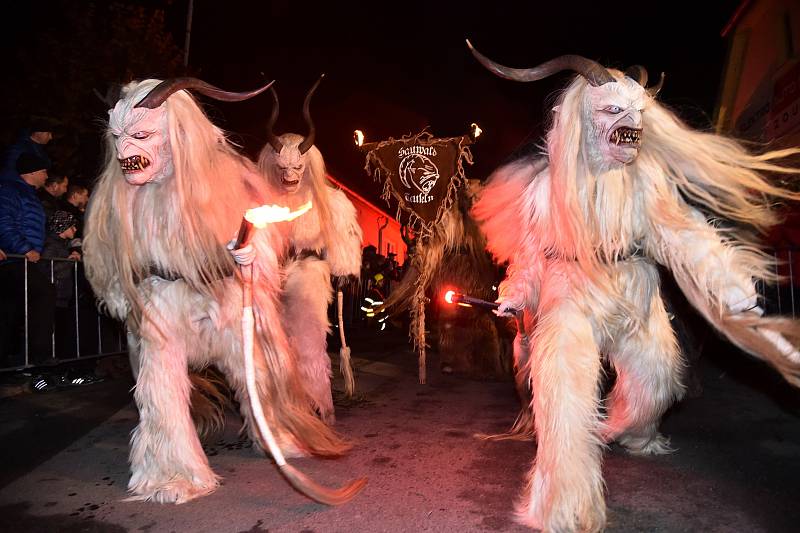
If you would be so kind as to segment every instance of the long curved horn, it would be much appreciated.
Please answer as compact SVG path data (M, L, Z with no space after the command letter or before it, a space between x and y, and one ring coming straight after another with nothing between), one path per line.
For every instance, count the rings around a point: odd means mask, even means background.
M490 71L499 76L511 80L524 82L537 81L564 70L572 70L583 76L593 87L616 81L614 77L600 64L592 60L576 55L564 55L543 63L536 67L524 69L511 68L499 64L489 59L477 51L467 39L467 45L472 53L480 63Z
M176 92L181 90L192 89L202 94L221 101L231 101L236 102L246 100L259 94L271 86L273 82L253 91L236 93L225 91L209 84L197 78L189 77L179 77L165 80L154 88L138 103L133 107L153 109L158 107L165 102L167 98Z
M310 111L310 101L312 96L326 74L322 74L320 77L312 87L307 94L304 102L303 115L308 127L308 133L298 147L300 154L303 154L309 150L314 143L315 139L315 127L311 118Z
M639 65L634 65L627 68L624 73L625 76L630 78L637 82L641 87L646 87L648 79L648 75L647 71L643 66Z
M650 95L651 97L655 98L662 88L664 83L665 75L663 71L660 76L659 82L654 86L647 88L646 90Z
M272 94L274 103L270 117L267 123L267 140L278 155L283 147L283 145L278 137L274 134L273 129L279 114L279 101L277 93L273 87L269 87Z

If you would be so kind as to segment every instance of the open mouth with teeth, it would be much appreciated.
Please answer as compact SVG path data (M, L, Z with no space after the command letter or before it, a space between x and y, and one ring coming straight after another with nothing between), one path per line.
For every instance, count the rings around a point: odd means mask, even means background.
M625 127L621 127L614 130L611 134L609 140L613 144L618 146L620 145L638 148L641 143L641 134L642 130L640 129Z
M286 177L281 177L281 181L283 185L289 187L293 187L299 184L300 180L298 179L293 179L295 180L284 178Z
M119 160L123 173L127 174L140 172L150 166L151 162L145 156L135 155Z

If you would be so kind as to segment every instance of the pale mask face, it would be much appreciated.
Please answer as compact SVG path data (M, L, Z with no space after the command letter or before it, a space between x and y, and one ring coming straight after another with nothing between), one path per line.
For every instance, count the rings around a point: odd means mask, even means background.
M135 108L124 114L122 104L118 103L110 113L109 129L113 136L119 163L126 181L132 185L140 186L152 182L157 182L173 172L173 165L167 127L167 118L166 107L163 105L155 109Z
M297 147L292 147L284 146L279 154L276 155L275 162L281 185L286 193L292 194L298 191L301 185L306 163L305 153L301 155Z
M642 114L645 108L646 100L645 90L638 83L626 77L616 82L607 83L597 87L589 86L587 90L591 115L592 128L590 133L589 146L593 156L608 166L618 166L632 163L638 155L641 146L642 124Z

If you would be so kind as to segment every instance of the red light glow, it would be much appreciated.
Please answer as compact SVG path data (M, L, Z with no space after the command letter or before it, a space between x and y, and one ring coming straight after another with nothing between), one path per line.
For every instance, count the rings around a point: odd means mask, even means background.
M451 304L455 303L453 301L453 297L455 293L456 292L452 290L448 290L444 295L444 299L447 303Z

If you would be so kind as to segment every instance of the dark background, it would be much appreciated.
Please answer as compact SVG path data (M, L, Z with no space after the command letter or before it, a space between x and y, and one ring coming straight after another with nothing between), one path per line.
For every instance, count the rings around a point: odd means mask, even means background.
M481 179L522 144L540 140L555 93L569 81L566 73L536 83L522 84L496 78L474 61L463 42L466 37L487 56L510 66L528 67L562 54L577 53L617 68L642 63L655 81L662 70L668 76L660 99L696 127L710 128L728 46L720 33L740 2L729 0L701 6L698 2L603 3L556 2L536 3L469 1L458 2L306 3L284 0L265 2L194 0L188 72L228 90L255 88L266 79L275 79L282 109L275 132L306 131L300 113L305 93L321 72L327 74L311 105L318 130L317 141L332 175L378 203L378 186L363 172L364 156L352 146L353 129L365 131L368 141L417 132L427 126L437 137L465 134L471 121L479 123L485 134L473 148L475 163L467 174ZM43 112L57 116L65 124L49 150L66 170L90 182L99 165L99 136L106 107L90 93L93 87L103 92L108 83L143 77L182 74L188 0L88 2L53 0L26 3L5 16L2 38L9 82L2 88L4 139L8 139L27 114ZM272 100L265 94L245 103L229 104L203 100L209 113L252 158L265 142L264 126Z

